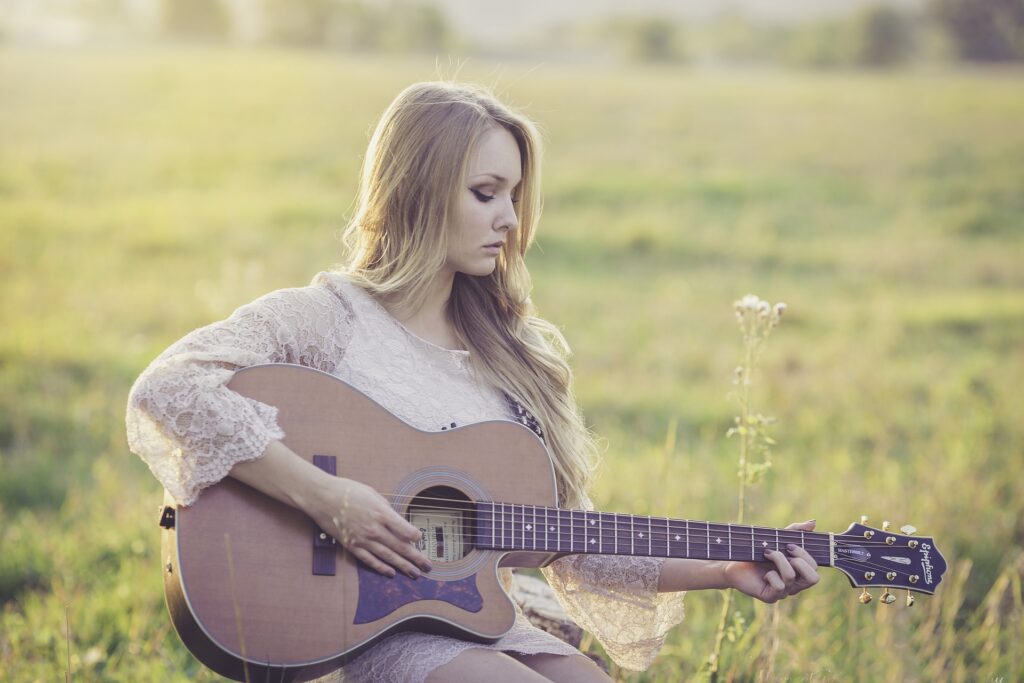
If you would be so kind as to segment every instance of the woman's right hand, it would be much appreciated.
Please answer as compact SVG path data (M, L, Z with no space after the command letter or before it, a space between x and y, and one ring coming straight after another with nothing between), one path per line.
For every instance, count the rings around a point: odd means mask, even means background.
M421 539L421 531L401 517L379 493L369 486L350 479L332 476L321 490L307 502L305 512L326 532L331 535L348 551L368 566L382 574L393 577L397 568L414 579L432 568L428 558L416 548L415 543Z
M420 540L421 532L397 513L384 498L371 487L356 481L328 474L292 451L279 440L272 440L260 458L234 464L229 475L278 500L303 511L325 532L331 535L348 551L371 568L387 576L394 576L397 568L413 578L431 569L430 562L413 544Z

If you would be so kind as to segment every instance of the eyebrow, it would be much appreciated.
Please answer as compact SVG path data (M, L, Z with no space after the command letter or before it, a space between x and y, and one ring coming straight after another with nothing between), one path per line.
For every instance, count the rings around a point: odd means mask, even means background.
M476 178L485 176L489 176L493 178L500 183L507 183L508 179L503 176L494 173L486 172L487 173L478 174L472 177Z

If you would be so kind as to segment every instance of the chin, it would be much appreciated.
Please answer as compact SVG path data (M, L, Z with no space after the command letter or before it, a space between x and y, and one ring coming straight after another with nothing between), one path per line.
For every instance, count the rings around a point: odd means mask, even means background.
M497 258L493 259L489 259L486 263L467 264L467 266L458 271L470 276L481 277L488 276L493 273L496 268L497 262Z

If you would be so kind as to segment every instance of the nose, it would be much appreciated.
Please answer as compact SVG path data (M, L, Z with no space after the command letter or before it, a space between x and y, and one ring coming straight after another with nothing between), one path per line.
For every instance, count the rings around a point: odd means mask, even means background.
M502 211L497 218L495 224L495 229L508 232L517 228L519 223L517 214L515 209L515 205L509 197L503 203Z

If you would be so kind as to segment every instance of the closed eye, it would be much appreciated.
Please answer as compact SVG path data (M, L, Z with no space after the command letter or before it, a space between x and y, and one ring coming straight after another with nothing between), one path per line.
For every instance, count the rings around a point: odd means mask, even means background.
M478 200L483 203L487 203L495 198L494 195L488 195L475 189L471 189L471 191ZM511 200L513 204L517 204L520 200L519 196L513 196Z

